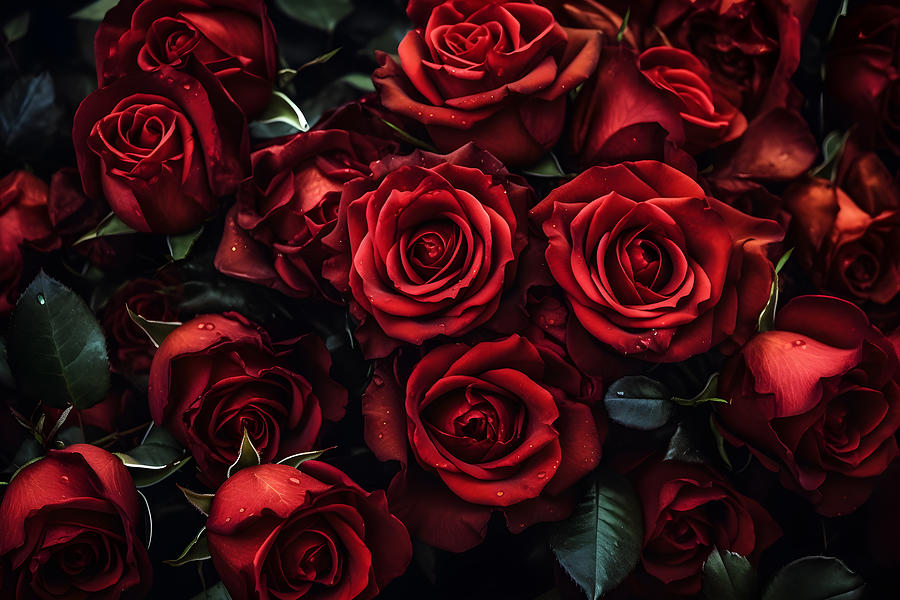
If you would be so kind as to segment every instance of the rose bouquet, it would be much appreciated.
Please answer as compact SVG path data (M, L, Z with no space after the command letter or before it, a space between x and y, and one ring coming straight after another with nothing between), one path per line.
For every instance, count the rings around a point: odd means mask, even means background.
M900 9L890 0L827 2L804 0L9 0L0 7L0 157L0 598L364 600L378 598L815 600L900 597L900 518Z

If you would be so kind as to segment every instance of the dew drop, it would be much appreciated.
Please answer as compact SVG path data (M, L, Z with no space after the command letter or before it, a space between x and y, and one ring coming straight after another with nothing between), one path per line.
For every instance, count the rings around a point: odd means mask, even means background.
M191 88L192 87L188 84L184 84L183 87L184 89L189 91Z
M237 249L236 246L232 246L230 250L233 252L236 252Z
M792 344L795 347L801 347L806 346L806 342L801 339L797 339L799 340L794 340Z
M37 294L37 299L39 304L41 305L45 305L47 303L43 294Z
M240 513L244 513L246 510L247 509L243 507L239 509L239 511Z
M225 522L227 523L231 521L231 517L230 516L225 518Z
M379 375L375 374L372 378L372 382L375 386L379 386L383 385L384 381L382 377Z
M212 323L206 322L203 327L206 330L211 330L215 329L215 325Z
M380 433L377 435L378 439L383 439L384 435L383 433Z
M505 492L501 490L498 490L496 493L496 494L498 497L502 497L503 496Z
M546 478L546 472L542 471L541 471L536 474L536 475L538 479L541 479Z
M294 484L298 485L300 484L300 480L298 478L292 477L290 479L289 477L289 482Z
M62 475L61 478L62 481L67 482L69 481L69 477L66 475Z

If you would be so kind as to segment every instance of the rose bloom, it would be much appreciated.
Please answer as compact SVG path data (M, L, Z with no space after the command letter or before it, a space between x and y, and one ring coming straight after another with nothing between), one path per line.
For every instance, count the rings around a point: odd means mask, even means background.
M219 272L267 286L294 297L323 295L321 265L334 252L322 244L322 238L332 232L336 223L343 184L357 177L370 175L369 163L398 149L397 145L358 133L338 130L316 130L296 135L284 143L269 146L253 153L253 178L240 188L236 205L229 211L224 232L215 260Z
M48 185L26 171L15 171L0 179L0 316L4 315L12 310L19 295L19 285L22 273L24 248L29 247L42 251L49 251L58 247L60 242L54 232L48 213Z
M161 67L155 71L132 74L90 94L80 105L74 118L73 137L78 165L85 193L92 199L104 198L119 218L133 229L158 233L184 233L197 227L216 209L220 197L234 192L249 170L249 140L243 113L212 75L198 71L197 78L169 67Z
M401 42L398 49L400 65L384 53L377 54L380 66L372 75L384 106L392 111L423 123L439 150L450 152L472 140L512 167L536 162L558 139L563 129L567 93L583 82L596 66L600 43L599 36L593 35L583 39L569 39L550 11L527 0L521 2L466 0L451 0L441 3L413 0L406 9L415 27Z
M599 464L605 421L596 420L589 405L579 400L586 382L579 372L548 346L536 346L518 334L495 342L445 344L426 354L415 366L407 381L386 361L379 366L363 399L366 442L380 460L399 460L403 468L388 488L392 507L416 536L432 546L454 551L468 550L483 540L492 511L504 513L509 528L514 534L537 522L562 520L572 511L576 498L571 487Z
M735 552L757 563L760 554L782 535L779 526L759 503L735 491L725 478L707 465L665 460L653 462L639 471L636 477L636 490L641 501L644 517L644 536L641 563L646 571L666 584L666 590L674 594L695 596L700 593L703 566L713 549Z
M270 100L277 67L277 49L274 29L262 0L122 0L107 12L96 33L94 47L99 87L103 87L125 75L143 71L153 71L163 66L179 69L187 68L192 59L211 71L249 118L262 111Z
M383 491L366 492L335 467L316 461L305 461L299 470L286 465L268 464L242 469L225 481L215 494L206 527L211 558L231 597L237 600L256 598L302 598L312 600L368 600L377 596L387 583L404 572L411 559L412 549L409 536L403 524L391 514Z
M829 290L859 301L870 300L879 304L889 304L900 293L900 184L874 153L861 153L849 144L845 149L836 181L807 177L791 186L783 195L784 208L793 216L789 235L797 244L798 254L819 288Z
M152 574L147 552L135 531L141 520L141 509L136 489L127 469L119 459L105 450L86 444L76 444L61 450L50 450L47 456L23 468L6 487L0 506L0 520L3 524L3 534L0 538L0 557L8 561L11 568L0 583L0 591L5 598L36 599L55 599L88 598L101 600L140 599L145 597L150 587Z
M148 392L151 415L157 424L164 425L175 438L190 449L199 466L199 478L212 487L224 480L228 468L236 460L245 430L264 463L315 448L324 420L337 421L343 416L348 392L329 377L331 359L323 342L311 333L295 339L273 343L266 332L237 313L226 313L222 315L202 315L184 324L167 336L154 356L150 371Z
M888 148L895 154L900 155L900 50L900 6L893 2L884 1L860 4L839 20L834 38L830 45L831 51L826 70L826 85L828 92L838 100L839 107L849 111L849 116L858 123L862 135Z
M732 444L743 445L768 469L779 472L784 485L808 498L820 514L831 516L850 513L867 499L877 477L899 453L895 434L900 424L900 369L896 352L890 341L872 325L860 309L846 301L824 296L806 296L794 299L777 312L774 329L756 335L726 365L719 377L719 395L731 402L717 408L719 430Z
M758 316L768 299L775 272L764 247L781 239L783 233L777 223L751 217L707 196L696 182L676 169L655 161L642 161L606 167L594 167L554 190L530 212L535 223L541 226L548 239L545 256L552 275L564 291L576 318L589 334L622 354L656 362L678 362L726 341L739 345L756 330ZM568 349L573 356L580 351L570 343Z
M351 312L361 323L356 333L368 358L385 356L401 343L418 344L438 336L461 336L489 320L498 308L502 291L513 283L518 256L527 243L527 207L532 203L533 192L524 179L507 172L501 162L471 143L446 156L417 151L407 156L390 156L371 164L372 175L343 185L338 227L324 241L339 254L322 271L339 291L352 294Z

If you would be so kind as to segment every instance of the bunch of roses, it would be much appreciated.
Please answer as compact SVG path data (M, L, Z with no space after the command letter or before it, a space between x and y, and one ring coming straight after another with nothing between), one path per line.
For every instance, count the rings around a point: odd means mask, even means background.
M442 550L464 552L483 542L496 512L511 532L570 518L598 466L625 474L638 497L640 566L622 588L637 597L694 597L701 592L704 565L716 547L754 562L783 535L769 491L777 482L826 518L852 513L897 481L883 477L897 457L900 422L900 178L892 168L900 158L900 9L889 3L865 4L839 21L829 50L826 86L847 132L838 156L811 171L820 151L803 115L804 99L793 81L814 0L660 0L632 3L615 0L408 0L410 28L393 55L377 52L376 93L326 114L311 130L251 144L249 124L266 110L275 88L278 48L264 0L120 0L99 26L93 43L99 88L80 103L71 132L79 171L58 171L49 186L24 171L0 179L0 315L13 310L27 250L68 248L108 210L133 231L175 236L205 225L220 286L261 285L297 314L316 305L342 312L371 374L361 395L346 387L331 356L344 332L328 336L322 322L301 331L257 323L236 311L209 312L186 300L192 271L173 268L120 285L105 304L101 321L116 382L105 401L83 411L46 410L38 432L50 441L63 423L98 429L113 443L145 414L193 457L196 480L211 493L184 492L207 517L202 541L232 598L374 598L412 559L411 536ZM23 598L141 598L149 594L152 568L141 534L141 505L125 460L91 444L74 444L23 467L6 486L0 507L0 591ZM671 453L678 431L620 438L634 422L604 399L612 382L674 374L679 367L700 381L718 371L717 388L685 410L721 454ZM319 453L351 410L362 415L364 446L392 468L383 490L366 491ZM109 252L98 238L87 255L97 267L109 267ZM742 448L753 478L728 472ZM778 257L792 247L796 252L781 282ZM548 161L572 170L535 176Z

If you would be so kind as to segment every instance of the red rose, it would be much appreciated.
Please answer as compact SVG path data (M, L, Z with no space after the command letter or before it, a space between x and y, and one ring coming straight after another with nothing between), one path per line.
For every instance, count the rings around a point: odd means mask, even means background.
M470 144L446 156L417 151L408 156L390 156L371 164L372 175L343 185L339 224L324 242L340 254L323 273L339 291L352 293L351 311L362 323L356 333L368 357L387 356L400 342L418 344L441 335L459 336L486 322L499 307L501 292L513 282L518 256L527 243L527 209L534 195L524 178L509 174L503 165L491 155Z
M390 110L423 123L439 150L450 152L472 140L509 165L525 165L535 162L556 142L562 132L567 93L583 82L596 66L600 43L599 36L588 36L586 40L570 40L548 10L527 0L521 2L460 0L442 2L411 2L407 10L416 28L408 33L399 46L400 65L383 52L377 56L381 66L372 75L384 106Z
M306 461L299 470L285 465L267 464L243 469L225 481L215 494L207 523L208 546L212 561L233 600L257 598L295 598L341 600L368 600L377 596L387 583L404 572L411 559L412 549L408 534L403 524L388 512L388 506L383 491L366 492L335 467L316 461Z
M859 122L862 135L871 140L877 140L900 156L900 70L900 6L893 2L862 3L840 20L832 44L832 52L825 72L827 89L839 102L853 120Z
M324 420L337 421L343 416L348 392L329 378L331 360L323 342L312 334L274 344L266 332L237 313L220 315L204 315L186 323L167 336L155 355L151 366L148 392L151 415L156 423L165 426L177 440L189 448L198 464L200 480L213 486L224 480L228 467L235 461L245 430L264 462L314 449Z
M123 0L109 10L97 30L94 47L99 87L103 87L128 74L158 70L162 65L182 70L193 59L212 72L249 118L262 111L270 100L277 67L277 50L275 32L262 0Z
M398 147L365 135L336 130L320 130L298 134L285 143L264 148L252 154L254 178L241 188L236 205L229 211L224 232L215 260L216 268L227 275L249 280L297 297L321 295L321 265L334 252L322 244L322 238L331 233L336 223L343 184L357 177L370 175L369 164Z
M792 216L790 236L797 244L798 254L819 288L831 290L857 300L869 300L881 304L890 303L900 291L900 188L897 176L893 177L875 154L852 152L849 145L845 152L836 182L808 177L790 187L784 194L784 207Z
M0 520L3 524L3 534L0 538L0 555L9 561L11 569L2 582L3 597L11 598L89 598L101 600L138 599L145 597L151 584L151 565L146 551L135 530L142 519L138 495L127 469L118 458L102 449L86 444L77 444L62 450L50 450L47 456L23 468L7 486L0 504Z
M248 135L243 115L222 87L208 74L197 72L202 81L169 67L161 67L155 71L130 75L90 94L80 105L74 119L73 137L78 165L86 194L93 199L105 198L118 217L135 230L160 233L182 233L195 228L215 210L220 197L234 192L248 170Z
M428 353L414 367L403 392L403 378L384 364L377 368L363 401L366 442L380 460L399 460L403 467L388 489L392 507L414 534L428 544L453 551L462 551L481 543L492 511L504 512L510 531L517 532L536 522L563 520L572 510L575 499L569 488L599 464L602 438L590 406L576 400L583 395L584 377L548 346L539 347L516 335L496 342L443 345Z
M768 299L775 270L764 252L766 244L780 240L783 232L774 222L753 218L707 196L695 181L673 168L652 160L605 167L594 167L556 189L530 212L550 240L545 253L549 270L564 291L578 321L592 336L623 354L657 362L678 362L728 340L740 344L756 330L758 316ZM578 352L569 344L570 354Z
M779 471L783 484L807 497L821 514L828 516L850 513L868 498L875 479L899 453L895 433L900 425L900 367L893 344L871 324L861 310L846 301L824 296L806 296L794 299L778 311L774 329L757 335L724 367L719 379L719 395L731 402L717 409L720 432L732 443L746 446L769 470Z
M47 205L48 187L43 181L25 171L15 171L0 179L0 316L12 310L18 297L20 280L23 266L23 251L26 246L43 251L49 251L59 246L59 240L55 235L49 218Z
M754 564L762 552L782 535L779 526L759 503L735 491L721 475L706 465L666 460L652 463L639 471L636 480L636 490L642 503L644 516L644 538L641 562L647 572L665 583L668 592L693 596L700 593L702 568L713 548L730 551L748 557Z

